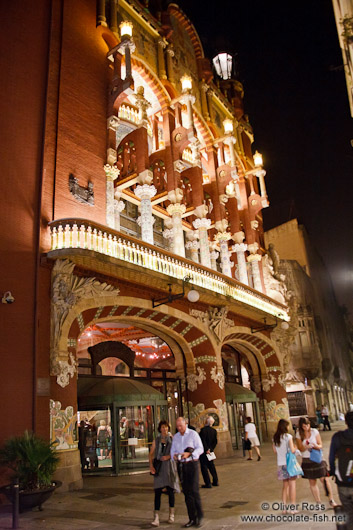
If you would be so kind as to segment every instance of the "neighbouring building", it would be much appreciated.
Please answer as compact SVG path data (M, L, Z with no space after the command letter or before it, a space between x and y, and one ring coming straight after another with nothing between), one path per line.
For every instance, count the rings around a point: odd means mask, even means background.
M337 29L340 47L341 49L345 74L350 108L351 116L353 118L353 4L351 0L333 0L333 6Z
M340 413L346 413L353 401L353 392L351 362L351 342L342 310L337 303L329 274L321 258L312 244L304 226L298 224L297 218L290 221L265 232L265 241L271 261L274 267L274 276L281 277L285 281L288 306L291 319L283 343L279 343L281 348L286 376L286 387L291 418L295 421L299 417L306 414L315 418L315 409L327 403L332 420L337 420ZM279 331L275 330L272 337L276 339Z
M253 131L243 109L243 87L231 74L232 57L223 53L214 58L214 69L205 55L195 27L176 4L170 4L164 12L134 0L74 0L36 1L9 2L1 35L2 42L1 163L4 197L1 213L3 266L1 275L2 371L1 400L3 407L0 441L29 429L55 442L62 461L57 476L68 489L82 486L81 467L120 472L148 467L148 451L160 419L167 418L174 430L176 416L185 415L196 428L212 413L219 436L218 455L229 455L240 447L245 415L253 416L262 437L272 436L279 418L289 417L282 350L269 333L280 322L285 329L288 318L285 289L264 260L262 209L269 206L261 157L252 153ZM84 454L80 464L77 425L81 422L97 431L98 448L92 458Z

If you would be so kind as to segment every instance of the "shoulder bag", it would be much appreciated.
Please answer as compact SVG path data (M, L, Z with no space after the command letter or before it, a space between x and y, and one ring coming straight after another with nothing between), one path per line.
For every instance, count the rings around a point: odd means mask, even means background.
M297 461L295 453L292 453L290 449L288 441L287 442L286 467L287 471L290 477L292 477L299 476L304 474L302 469L298 462Z
M323 459L323 454L321 449L311 449L310 454L310 460L316 463L321 463Z

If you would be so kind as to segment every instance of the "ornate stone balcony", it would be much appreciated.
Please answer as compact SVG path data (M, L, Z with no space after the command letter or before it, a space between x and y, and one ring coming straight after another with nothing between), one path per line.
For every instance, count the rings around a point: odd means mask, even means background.
M96 253L112 257L119 262L125 262L173 278L181 280L186 277L190 277L193 285L227 297L230 302L239 302L285 321L289 320L286 307L263 294L233 279L187 259L177 256L155 246L151 245L102 225L83 219L61 219L49 223L51 234L51 247L47 257L60 257L57 251L68 249L80 249L80 251Z

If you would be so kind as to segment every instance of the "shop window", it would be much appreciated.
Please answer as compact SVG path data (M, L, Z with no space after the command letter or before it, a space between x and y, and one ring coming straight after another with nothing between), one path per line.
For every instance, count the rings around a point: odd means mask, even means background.
M305 395L302 391L297 391L299 392L287 392L288 403L290 414L290 416L303 416L307 414L307 408L306 404Z

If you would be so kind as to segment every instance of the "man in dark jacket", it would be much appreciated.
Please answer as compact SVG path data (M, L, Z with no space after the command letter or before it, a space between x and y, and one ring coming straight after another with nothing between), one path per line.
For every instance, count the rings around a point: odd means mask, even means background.
M204 488L212 488L209 473L210 471L213 481L213 486L218 486L218 478L214 463L214 460L209 460L208 455L213 452L217 444L217 431L212 426L214 423L214 418L210 415L206 420L205 425L200 432L200 437L202 441L204 448L204 453L200 457L201 471L205 484L201 486Z
M353 528L353 441L353 412L346 412L345 419L348 429L335 433L331 441L330 451L329 455L330 473L332 476L336 476L336 482L340 499L346 516L348 521L347 529L352 530Z

